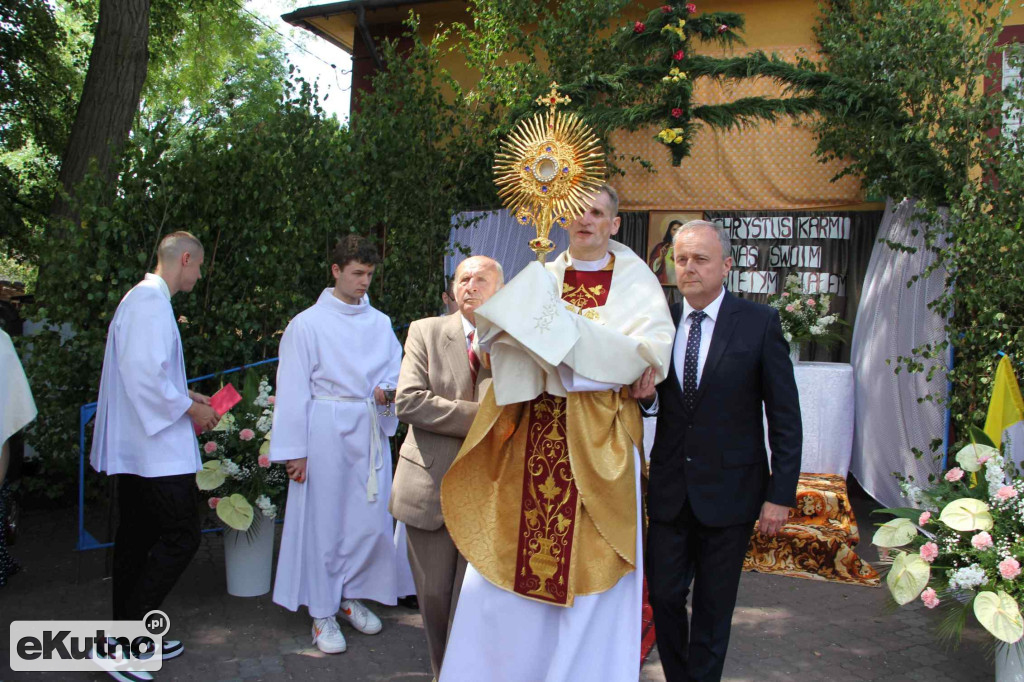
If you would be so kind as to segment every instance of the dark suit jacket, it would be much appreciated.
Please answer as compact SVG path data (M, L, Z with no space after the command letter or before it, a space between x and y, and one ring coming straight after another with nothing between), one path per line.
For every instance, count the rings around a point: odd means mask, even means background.
M721 527L756 520L764 500L793 507L801 460L802 428L798 395L788 352L777 311L768 306L740 299L726 291L719 313L702 374L693 415L684 410L681 386L673 359L667 379L658 386L659 408L657 430L651 456L647 506L650 519L667 523L675 520L688 498L698 520L706 526ZM768 422L771 453L771 472L765 447L762 402ZM681 301L670 308L678 332L683 305Z

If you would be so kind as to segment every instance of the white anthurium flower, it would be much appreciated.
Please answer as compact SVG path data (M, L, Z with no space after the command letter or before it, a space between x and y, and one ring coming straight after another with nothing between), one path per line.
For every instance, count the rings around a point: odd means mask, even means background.
M895 559L886 579L887 584L896 602L902 606L916 599L927 586L930 575L930 565L921 558L919 554L901 552Z
M244 532L248 530L252 523L253 517L253 509L251 505L241 494L236 493L221 499L216 508L217 516L229 527L237 531Z
M1024 623L1018 606L1015 600L1003 591L994 592L984 591L977 595L974 601L974 613L979 622L996 638L1007 643L1016 643L1024 634Z
M985 445L970 443L962 448L954 457L962 469L968 472L976 472L981 470L982 465L981 458L986 456L990 459L994 456L999 456L999 451L995 448Z
M202 469L196 475L197 486L199 490L206 491L213 490L223 485L226 479L226 472L224 471L220 460L211 460L204 463Z
M981 500L970 498L961 498L946 505L941 511L939 520L952 529L963 532L979 530L989 531L993 528L994 522L987 504Z
M886 548L891 548L900 547L907 544L913 540L917 533L917 527L909 519L903 518L895 518L882 525L875 533L872 541L874 545Z

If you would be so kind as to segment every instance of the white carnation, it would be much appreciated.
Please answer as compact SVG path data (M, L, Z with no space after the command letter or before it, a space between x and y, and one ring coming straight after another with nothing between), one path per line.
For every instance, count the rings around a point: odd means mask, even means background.
M274 505L269 505L269 506L261 509L263 515L267 518L275 518L277 511L277 507Z
M1005 485L1005 473L999 465L990 460L987 464L985 471L985 477L989 487L989 490L995 490Z
M263 433L270 431L272 424L272 418L265 414L259 418L256 423L256 430Z
M233 477L237 477L240 472L240 467L234 462L230 460L221 460L222 469L226 475Z
M257 496L255 503L259 508L264 510L271 506L271 502L268 496L264 495Z
M792 342L793 337L791 333L788 332L784 332L784 337L787 342Z
M969 566L955 570L950 576L949 583L950 590L971 590L987 582L987 578L984 571L981 566L975 563Z

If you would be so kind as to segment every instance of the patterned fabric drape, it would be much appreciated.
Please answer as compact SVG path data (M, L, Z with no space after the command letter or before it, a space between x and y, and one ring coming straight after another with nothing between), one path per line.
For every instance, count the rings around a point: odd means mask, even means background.
M536 257L526 243L535 235L533 228L526 228L516 222L505 209L494 211L473 211L460 213L453 217L449 240L450 254L445 257L445 273L447 277L453 276L457 265L470 255L486 255L501 263L505 276L505 282L509 281ZM554 255L568 248L568 233L562 228L553 228L549 236L555 245Z
M925 247L922 227L915 214L915 205L911 199L897 204L890 201L877 236L918 248L914 253L893 250L883 243L876 243L868 266L853 334L851 358L855 379L855 427L851 470L866 492L887 507L907 506L892 472L897 471L913 477L921 485L927 485L928 475L941 472L941 464L929 452L931 439L946 437L945 410L935 401L917 402L929 392L937 398L946 398L947 386L941 373L928 382L927 372L895 374L886 361L909 355L913 348L926 343L937 344L945 338L944 320L926 307L945 288L945 271L936 271L926 280L918 280L908 289L907 282L922 271L934 258ZM913 446L928 454L918 459L912 454Z

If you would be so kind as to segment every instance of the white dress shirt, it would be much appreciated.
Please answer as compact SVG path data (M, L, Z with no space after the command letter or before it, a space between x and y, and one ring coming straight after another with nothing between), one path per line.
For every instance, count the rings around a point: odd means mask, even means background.
M703 312L707 315L701 323L701 336L698 359L697 372L697 384L699 388L713 333L725 292L724 286L716 299L704 308ZM675 365L675 370L680 386L683 385L684 368L686 349L693 321L689 314L695 310L684 298L682 315L673 350L673 357Z
M186 413L193 403L188 394L182 346L167 284L156 274L147 274L145 279L128 292L119 305L109 327L100 385L95 429L90 460L94 469L110 474L133 474L145 477L156 477L194 473L202 466L191 419Z
M473 342L469 338L472 333L476 331L476 327L465 316L460 314L466 342L467 354Z

